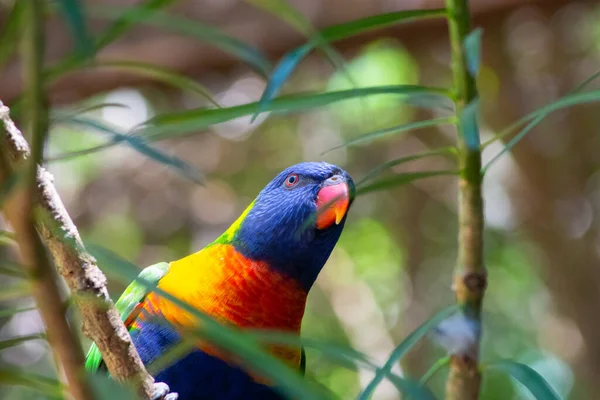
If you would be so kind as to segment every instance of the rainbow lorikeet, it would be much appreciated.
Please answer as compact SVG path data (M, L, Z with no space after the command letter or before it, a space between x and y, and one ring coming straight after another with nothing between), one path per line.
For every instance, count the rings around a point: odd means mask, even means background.
M276 330L299 334L308 293L342 233L348 209L353 201L355 187L351 178L344 170L327 163L306 162L295 165L284 170L271 181L226 232L202 250L178 261L157 264L143 270L140 276L157 283L159 288L174 295L220 321L238 327ZM201 399L231 400L236 399L281 399L279 392L263 383L240 367L201 345L155 375L156 380L167 384L180 400ZM131 334L134 343L144 363L150 364L181 340L177 328L196 325L190 316L171 303L134 282L125 291L116 305ZM293 367L303 370L305 361L302 348L274 348L272 353ZM94 371L102 367L102 357L94 345L88 354L85 368ZM148 315L166 319L170 324L159 323Z

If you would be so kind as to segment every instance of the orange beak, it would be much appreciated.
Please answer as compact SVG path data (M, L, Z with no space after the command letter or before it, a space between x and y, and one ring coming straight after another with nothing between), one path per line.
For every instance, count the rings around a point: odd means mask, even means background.
M350 203L350 193L348 185L345 181L339 178L339 183L332 182L319 190L316 201L317 207L316 225L317 229L325 229L329 227L334 223L337 225L342 221L346 214Z

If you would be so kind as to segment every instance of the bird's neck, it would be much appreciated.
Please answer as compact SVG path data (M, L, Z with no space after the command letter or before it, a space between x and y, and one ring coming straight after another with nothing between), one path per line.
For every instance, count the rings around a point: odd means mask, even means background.
M274 269L265 262L254 261L245 257L230 244L214 244L199 252L171 264L169 272L160 282L159 287L173 294L207 314L223 322L246 328L267 329L299 333L306 302L307 293L297 281ZM187 326L189 317L173 309L160 306L166 318Z

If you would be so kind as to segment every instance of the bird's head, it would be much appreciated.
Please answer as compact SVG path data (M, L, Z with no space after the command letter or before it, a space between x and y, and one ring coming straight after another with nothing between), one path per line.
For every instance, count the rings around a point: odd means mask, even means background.
M305 162L289 167L276 176L263 190L234 225L235 229L230 231L232 244L245 256L255 260L265 261L281 272L298 280L308 292L334 247L342 231L349 208L354 198L355 186L351 177L343 170L337 166L322 162Z

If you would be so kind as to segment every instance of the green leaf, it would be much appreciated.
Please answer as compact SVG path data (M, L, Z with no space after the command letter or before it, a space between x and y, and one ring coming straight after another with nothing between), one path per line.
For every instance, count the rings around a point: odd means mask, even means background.
M197 348L198 342L196 338L188 339L184 334L181 341L168 349L152 362L146 366L147 371L152 375L157 375L160 371L173 364L177 361L181 359L191 351Z
M129 282L135 280L160 296L176 305L184 311L189 313L198 319L200 328L198 332L201 336L217 346L231 351L241 358L249 368L263 375L278 385L285 394L293 398L304 400L323 400L328 399L309 382L304 380L297 372L293 371L279 360L262 350L255 341L248 338L234 328L223 326L211 317L198 310L169 293L158 288L153 284L137 276L139 272L138 268L105 249L98 246L88 245L87 247L90 252L98 261L104 270L123 282Z
M176 0L149 0L136 7L120 8L118 11L116 6L111 6L114 21L102 32L98 36L93 45L93 52L98 52L112 42L125 34L140 21L151 16L156 11L173 3ZM77 54L65 58L45 70L45 77L47 82L51 82L57 79L64 74L77 68L88 59L78 54ZM94 7L87 7L88 13Z
M10 13L7 17L0 33L0 73L4 66L14 51L19 38L22 22L22 18L27 2L25 1L15 1Z
M509 360L502 360L486 366L485 365L485 370L490 371L497 371L505 373L511 376L527 388L537 400L560 400L559 396L544 379L543 377L529 366Z
M259 101L259 105L250 122L254 122L258 115L263 112L269 103L275 96L294 70L299 61L305 57L312 49L312 47L306 45L296 49L285 55L276 66L268 81Z
M28 341L35 340L45 340L46 336L43 334L35 334L31 335L23 336L7 339L0 341L0 351L4 350L8 348L16 346Z
M142 62L130 61L107 61L103 62L97 62L88 67L95 68L111 68L119 70L130 71L140 75L146 76L153 79L167 84L184 91L188 90L207 100L217 107L221 107L209 90L195 80L186 76L152 64Z
M387 189L411 183L417 180L435 176L458 175L459 171L445 170L434 171L428 171L396 174L390 178L382 179L373 183L364 185L357 187L356 195L362 195L371 192Z
M62 398L64 388L61 382L55 379L19 370L14 367L0 369L0 384L5 385L25 386L40 392L44 394L45 398L50 398L54 399L58 398Z
M128 145L135 150L158 162L166 165L178 171L184 176L193 181L201 184L205 181L203 175L196 169L177 157L171 156L149 145L141 138L136 136L128 135L119 132L115 129L106 124L89 118L81 117L75 117L69 120L69 123L93 129L102 133L107 133L112 136L112 143L123 143Z
M115 379L110 379L108 375L100 373L89 373L86 374L88 382L95 396L95 400L134 400L139 399L134 389L132 388L114 380Z
M16 244L16 240L14 232L4 231L0 231L0 245L12 245Z
M302 33L309 34L313 31L310 22L300 13L285 0L246 0L246 2L251 4L273 14Z
M275 68L268 81L260 100L260 105L255 115L265 110L266 106L276 95L300 62L316 47L335 41L347 38L359 34L397 24L404 23L420 19L436 17L440 17L445 15L445 9L436 9L432 10L417 10L403 11L378 15L364 18L328 27L312 35L307 43L291 51L284 55ZM263 0L249 0L252 2L263 2Z
M431 330L452 314L457 311L458 307L456 306L451 306L439 312L434 316L425 322L410 334L393 350L383 368L376 375L372 380L359 395L357 400L368 400L385 377L385 374L389 372L398 361L410 350Z
M152 140L190 133L208 128L209 126L252 114L258 110L259 102L254 102L233 107L218 109L195 109L159 115L145 123L138 134L142 135ZM292 95L279 97L268 104L265 111L280 113L295 112L328 105L340 101L359 97L383 94L397 95L409 98L413 96L425 93L440 97L448 97L448 93L445 89L431 88L413 85L388 86L361 88L315 94Z
M320 38L329 42L348 38L360 34L374 30L395 25L401 23L405 23L425 19L443 17L447 14L445 9L432 9L430 10L408 10L375 15L352 21L330 26L320 31L319 34Z
M412 130L436 126L455 123L456 119L455 117L443 117L429 120L412 122L363 134L355 138L346 141L340 145L332 148L324 152L323 155L335 150L346 147L351 147L371 142L374 140L384 137L391 136Z
M261 343L296 346L300 346L318 351L330 359L338 362L343 366L348 366L349 363L353 368L356 365L371 369L377 369L378 367L370 361L368 356L350 347L327 342L309 338L302 337L292 334L272 331L260 330L250 330L245 334Z
M99 36L96 46L98 50L103 48L117 39L121 37L132 28L141 22L153 17L158 11L171 5L178 0L148 0L135 7L121 8L113 6L109 7L114 10L116 18ZM90 7L90 10L97 10L94 8ZM94 11L93 16L97 17Z
M460 132L463 136L465 142L468 149L472 151L478 151L480 148L480 138L478 124L477 120L478 116L480 100L477 97L464 107L460 116Z
M259 341L268 344L293 345L301 346L319 351L325 356L335 361L342 366L353 370L357 367L371 370L375 372L384 374L384 378L387 379L402 393L420 400L436 400L435 396L426 388L421 388L417 383L394 374L390 371L385 371L370 361L368 356L351 348L308 338L302 338L295 335L270 331L263 331L251 330L246 335L254 337Z
M576 93L581 91L582 90L589 84L595 80L599 77L600 77L600 70L598 70L583 81L576 87L570 92L572 93Z
M0 318L6 318L14 316L16 314L23 312L32 311L37 309L37 307L27 307L25 308L8 308L0 309Z
M482 28L477 28L464 38L464 43L465 55L467 67L469 73L472 77L476 77L478 73L480 65L481 57L481 40L483 32Z
M448 365L449 365L450 361L450 357L445 357L443 358L438 360L423 376L420 380L419 382L420 386L424 387L433 376L443 368ZM408 396L406 400L410 400L412 397Z
M376 167L365 174L365 176L358 181L357 185L360 186L364 184L384 171L391 168L401 164L420 159L427 157L445 154L456 154L456 147L445 147L410 155L403 157L398 158L381 164Z
M29 283L27 281L23 281L16 284L12 285L8 287L3 287L3 289L0 293L0 301L6 301L13 300L27 296L29 296L31 291Z
M449 365L450 363L451 357L447 356L440 359L434 363L434 365L424 374L420 380L420 384L423 386L427 384L441 369Z
M52 110L51 119L53 123L61 123L86 113L94 111L99 109L110 108L117 108L130 109L130 107L124 104L118 103L112 103L101 103L83 107L78 107L74 109L66 109Z
M9 261L3 261L0 265L0 274L17 278L25 278L26 276L25 272L24 271L20 265Z
M83 2L78 0L56 0L65 19L73 37L75 42L77 51L81 56L88 57L94 53L95 49L93 40L87 28L82 7Z
M129 28L133 24L140 23L157 27L176 33L194 38L211 45L245 62L258 73L266 77L273 67L270 62L259 49L225 33L221 29L196 21L161 12L154 11L150 13L146 11L140 12L139 7L127 7L112 6L108 7L89 7L93 18L116 19ZM107 38L103 40L109 44L114 39L112 34L107 34Z
M517 143L549 114L555 111L581 104L596 102L600 101L600 90L595 90L587 92L569 95L563 97L557 101L540 108L518 120L503 130L491 140L485 143L483 147L496 140L503 138L516 130L520 126L528 122L530 122L512 138L499 153L495 156L481 169L484 174L494 162L507 152L511 150Z
M247 333L250 337L256 337L257 340L268 344L293 345L301 346L319 351L325 356L332 360L337 361L339 365L348 368L353 369L357 367L372 370L378 373L383 370L373 363L368 356L351 348L308 338L301 337L291 334L269 331L262 331L252 330ZM395 385L397 389L406 395L412 395L418 399L435 399L428 389L420 388L413 382L393 374L391 371L387 371L385 378Z
M245 0L250 3L267 11L284 21L306 36L311 36L316 39L316 45L322 49L330 63L335 68L343 71L347 70L345 61L342 55L338 52L326 41L321 39L317 31L317 34L308 19L307 19L285 0ZM294 66L284 60L279 69L272 74L259 103L259 109L252 117L251 122L254 122L258 115L264 110L264 106L274 97L286 80ZM295 54L302 59L313 47L301 49ZM353 82L353 78L348 74L349 81ZM291 70L287 71L290 66Z

